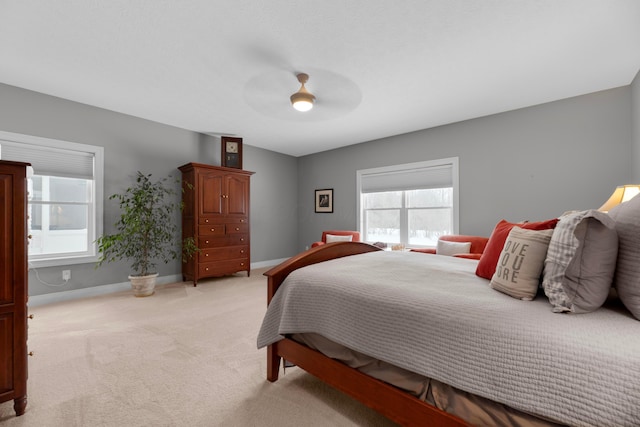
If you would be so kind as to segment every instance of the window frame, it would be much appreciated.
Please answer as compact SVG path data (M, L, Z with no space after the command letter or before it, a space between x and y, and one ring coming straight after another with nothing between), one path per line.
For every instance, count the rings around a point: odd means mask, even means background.
M374 168L358 170L356 172L356 211L358 215L357 229L361 234L364 242L366 237L364 227L364 219L365 211L362 206L362 181L368 176L382 175L392 173L399 173L434 168L451 167L452 189L452 220L453 234L459 234L459 161L458 157L451 157L442 159L425 161ZM407 195L403 191L402 200L402 206L399 208L388 208L400 210L400 239L402 244L409 246L408 241L408 235L403 237L403 230L408 230L407 218L403 218L403 212L408 212L410 209L406 207L406 199ZM410 247L424 247L420 245L411 244Z
M11 143L24 144L61 150L89 153L94 158L93 181L93 211L88 220L87 229L88 251L80 253L61 253L57 255L48 254L44 255L29 255L29 266L33 268L70 265L97 262L99 257L95 240L103 233L104 175L104 147L28 135L0 131L0 144L4 141ZM14 159L28 163L29 159ZM43 176L56 176L54 175L39 175Z

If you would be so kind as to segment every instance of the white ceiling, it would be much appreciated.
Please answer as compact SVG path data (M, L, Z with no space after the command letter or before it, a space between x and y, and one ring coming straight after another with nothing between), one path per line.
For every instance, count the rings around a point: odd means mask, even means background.
M297 156L630 84L640 67L640 0L129 0L0 0L0 82L199 132L241 136L246 144ZM288 97L299 88L295 72L309 73L308 90L318 98L314 109L304 114L291 109Z

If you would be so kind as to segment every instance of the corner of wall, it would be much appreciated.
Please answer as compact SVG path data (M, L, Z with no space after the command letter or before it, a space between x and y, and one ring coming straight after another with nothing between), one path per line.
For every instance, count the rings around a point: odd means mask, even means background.
M633 182L640 182L640 69L631 83L631 120L632 126L631 133L632 137L631 146L632 168L632 176Z

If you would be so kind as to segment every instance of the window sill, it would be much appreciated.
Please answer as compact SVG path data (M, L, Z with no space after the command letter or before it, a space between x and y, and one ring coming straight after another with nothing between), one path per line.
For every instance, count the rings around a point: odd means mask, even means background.
M89 263L97 263L99 257L94 255L95 256L82 256L62 258L43 259L31 260L28 261L29 268L36 268L49 267L69 265L84 264Z

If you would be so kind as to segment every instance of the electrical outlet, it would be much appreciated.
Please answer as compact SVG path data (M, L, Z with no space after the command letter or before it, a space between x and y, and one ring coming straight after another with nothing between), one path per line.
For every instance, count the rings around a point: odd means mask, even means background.
M65 282L69 280L70 280L71 274L70 270L63 270L62 273L62 277Z

